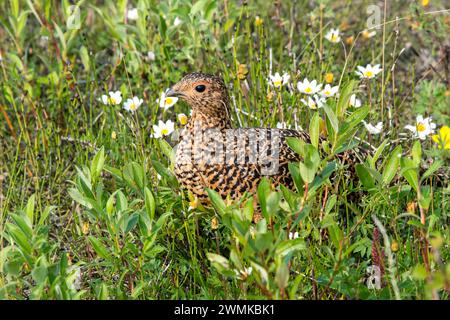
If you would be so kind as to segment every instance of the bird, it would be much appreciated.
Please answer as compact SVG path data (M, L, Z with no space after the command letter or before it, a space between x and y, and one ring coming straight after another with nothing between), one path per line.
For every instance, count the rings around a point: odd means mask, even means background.
M176 97L186 102L193 110L190 118L180 135L180 141L176 148L175 154L174 173L181 185L188 190L203 204L209 204L207 188L217 191L223 199L229 197L233 200L237 200L246 193L254 194L263 177L270 177L275 188L281 184L290 189L295 190L295 185L288 168L289 163L301 161L301 157L288 146L286 138L290 137L299 138L308 143L310 138L307 132L300 130L273 128L233 128L229 108L229 97L226 85L220 76L197 72L186 75L166 92L166 97Z

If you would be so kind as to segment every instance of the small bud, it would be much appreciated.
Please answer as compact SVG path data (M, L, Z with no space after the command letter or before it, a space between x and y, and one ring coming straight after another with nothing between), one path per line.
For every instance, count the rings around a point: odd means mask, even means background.
M334 78L333 74L331 73L326 73L325 78L325 82L328 83L332 83Z

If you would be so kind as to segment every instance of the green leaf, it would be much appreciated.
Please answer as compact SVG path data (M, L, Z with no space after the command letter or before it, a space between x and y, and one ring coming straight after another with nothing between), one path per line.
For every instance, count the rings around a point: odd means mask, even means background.
M270 187L270 183L269 181L265 176L260 182L258 186L257 191L258 199L260 204L261 212L264 218L268 221L270 217L270 212L268 212L267 204L268 198L271 192Z
M306 245L304 240L300 238L296 238L298 239L286 240L282 241L276 248L276 255L285 256L295 251L301 250L305 250L306 249Z
M442 160L435 160L425 172L421 178L421 182L428 178L430 176L444 165L444 161Z
M144 190L145 198L145 203L147 215L148 215L151 221L154 219L155 211L156 208L155 199L151 191L150 191L146 186Z
M375 152L373 157L370 162L371 168L375 169L376 167L376 163L379 158L381 155L388 142L388 139L385 139L380 145Z
M289 270L286 264L287 263L281 262L277 268L275 278L275 280L277 284L279 289L283 289L287 287L289 279Z
M350 98L352 94L353 90L357 83L357 81L356 80L352 80L346 84L340 91L339 98L336 109L337 118L342 119L349 104Z
M401 173L405 178L414 190L417 192L419 188L418 174L417 171L416 163L415 161L405 157L401 157L401 169L402 167Z
M88 239L95 251L101 258L105 259L109 259L110 257L110 255L107 248L105 246L100 240L92 236L89 236Z
M222 215L224 214L226 209L226 205L225 203L219 194L215 191L211 189L207 188L206 190L213 205L221 216Z
M100 174L102 170L104 165L105 159L104 147L102 147L97 153L94 157L91 163L90 170L91 177L92 181L96 181Z
M310 121L309 131L311 143L317 150L318 147L319 140L320 126L320 122L319 113L317 112L315 112L312 117Z
M387 185L391 182L395 175L399 166L401 153L402 153L402 148L401 146L397 146L391 153L386 162L383 173L382 174L382 179L383 183Z
M32 226L34 219L35 201L35 194L33 194L28 200L25 211L28 218Z
M299 164L300 174L304 182L310 183L312 182L315 176L317 170L320 164L320 157L317 150L314 146L308 144L304 146L305 152L305 157L304 162L300 162Z
M294 163L292 162L288 164L288 168L291 175L294 181L294 183L298 192L300 196L303 196L304 192L304 183L301 177L298 163Z
M416 140L414 144L413 145L411 153L413 158L413 162L414 166L418 167L420 164L422 155L422 151L421 144L419 140Z
M330 135L334 136L339 130L339 123L337 118L335 114L331 108L325 103L323 106L323 108L327 116L327 120L328 120L333 130L332 134Z
M298 138L294 137L286 137L286 142L291 149L295 152L303 157L305 156L304 145L305 147L305 142L302 140Z
M356 164L355 166L356 172L362 184L366 190L369 190L375 188L375 183L373 178L367 168L362 164Z

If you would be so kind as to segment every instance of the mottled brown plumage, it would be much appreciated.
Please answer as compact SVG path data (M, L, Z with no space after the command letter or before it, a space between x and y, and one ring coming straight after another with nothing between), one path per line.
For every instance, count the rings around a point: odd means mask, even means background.
M256 128L247 128L233 129L231 123L228 107L228 96L226 87L222 79L215 76L199 73L193 73L187 75L171 88L167 95L180 97L192 107L192 116L181 135L182 140L177 148L174 172L181 184L194 194L203 203L207 202L207 196L206 187L217 191L224 199L229 195L233 200L238 199L245 191L253 193L264 175L269 175L273 180L275 185L283 184L293 190L294 184L288 169L288 163L301 160L299 155L290 149L285 141L285 137L298 137L309 143L309 135L302 131L286 129ZM278 171L267 173L268 169L278 161ZM251 142L259 138L256 150L256 154L261 157L255 160L255 150ZM233 156L229 155L229 150L238 152ZM217 145L223 145L226 152L222 151ZM278 157L271 153L278 151ZM278 144L279 149L275 150Z

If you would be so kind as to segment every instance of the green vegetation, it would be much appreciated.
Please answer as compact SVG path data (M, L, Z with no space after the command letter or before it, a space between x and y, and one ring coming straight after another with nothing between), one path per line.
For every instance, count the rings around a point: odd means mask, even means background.
M170 0L78 1L72 8L68 0L9 0L0 4L0 299L442 299L450 298L449 230L450 194L448 178L450 126L449 55L448 37L450 17L441 1L388 1L387 15L370 1L252 1ZM259 185L257 195L264 219L256 224L252 222L252 196L234 204L209 190L212 207L203 207L181 189L172 172L174 139L151 137L155 123L172 120L180 130L179 113L189 114L188 106L180 101L166 110L156 101L164 90L181 78L184 73L195 71L221 74L230 88L232 117L235 127L280 127L304 128L312 137L310 145L292 138L288 144L303 157L304 161L290 166L297 190L273 189L268 178ZM297 83L305 78L339 87L339 94L328 98L321 108L307 105L309 96L298 91ZM345 165L334 156L356 145L372 149L363 140L373 145L373 152L355 166L352 180ZM381 64L382 72L363 80L356 72L367 65ZM135 96L144 101L134 112L124 110L124 103ZM285 84L277 86L268 79L277 72L291 76ZM121 91L122 102L102 99L109 91ZM368 22L377 19L376 7L381 15L380 28L369 29ZM339 29L339 39L326 36L331 28Z

